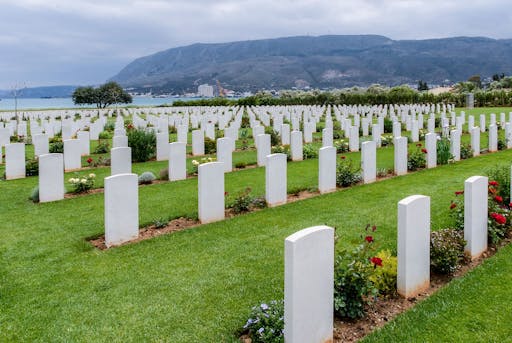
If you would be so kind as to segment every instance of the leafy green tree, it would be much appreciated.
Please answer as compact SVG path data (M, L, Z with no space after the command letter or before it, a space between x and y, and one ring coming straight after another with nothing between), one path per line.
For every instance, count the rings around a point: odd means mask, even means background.
M425 91L429 90L429 88L427 82L423 81L424 80L419 80L418 83L418 88L417 86L418 91Z
M123 90L121 86L115 82L108 82L97 88L89 87L78 87L73 93L72 98L74 103L78 105L96 105L97 108L105 108L114 104L122 104L131 103L133 100L130 94Z

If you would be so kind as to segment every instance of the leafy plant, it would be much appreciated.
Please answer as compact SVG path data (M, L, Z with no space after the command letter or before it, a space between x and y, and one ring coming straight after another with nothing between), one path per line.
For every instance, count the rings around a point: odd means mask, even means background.
M278 153L282 153L287 155L287 160L290 161L291 159L291 153L290 146L288 145L276 145L271 147L271 153L273 154Z
M143 172L138 178L138 183L141 184L151 184L156 178L156 176L151 172Z
M509 206L504 204L504 199L498 193L499 183L493 180L489 182L488 193L488 239L490 243L495 244L502 240L507 234L511 227Z
M94 187L95 179L96 175L92 173L85 176L78 177L74 178L70 178L68 181L71 185L73 188L72 192L75 193L83 193L87 192L93 188Z
M473 151L470 145L468 144L461 144L460 151L460 158L463 159L467 159L473 157Z
M485 173L488 177L488 179L496 182L498 186L494 186L497 191L497 195L501 196L503 200L503 203L508 204L512 202L510 198L510 166L506 164L502 165L496 165L486 170Z
M37 176L39 173L39 166L37 157L26 161L26 176Z
M436 142L437 146L436 148L437 150L437 164L440 165L448 164L450 160L453 160L453 155L451 154L450 147L450 141L445 137L442 138Z
M388 118L384 118L384 133L392 133L393 131L393 122L392 120Z
M242 169L246 168L247 164L245 162L239 161L241 162L236 162L235 167L235 168Z
M344 139L339 139L341 140L334 141L334 146L336 147L337 153L344 153L349 152L349 143L348 141Z
M275 146L280 144L280 139L278 134L274 131L272 127L268 126L270 127L265 127L265 134L269 134L271 139L271 146Z
M250 211L251 203L252 205L253 198L251 195L252 188L248 187L244 190L239 192L235 197L227 206L228 208L232 208L234 213L238 214L241 213Z
M132 160L135 162L146 162L155 155L156 149L156 135L152 132L147 132L143 130L139 129L128 130L128 144L131 148Z
M93 152L93 154L101 154L108 153L110 147L108 142L106 141L102 141L100 140L97 145Z
M102 131L104 132L100 132L98 136L99 139L110 139L114 136L113 135L111 131Z
M318 156L318 152L316 148L311 144L305 144L303 147L303 159L310 159L317 158Z
M359 182L361 179L360 168L354 167L351 160L345 158L345 156L341 156L340 160L338 161L336 173L336 182L338 186L343 187L348 187Z
M168 222L169 221L162 217L158 218L156 218L153 220L153 224L156 229L166 228L165 227L167 226Z
M49 147L49 152L52 153L63 153L64 149L63 142L61 141L57 141L55 142L50 144Z
M204 157L199 160L192 160L192 172L193 174L197 174L198 172L198 167L200 164L212 162L216 161L216 158L212 157Z
M357 318L365 316L365 305L370 304L375 299L378 294L378 290L374 285L371 279L374 267L382 266L382 259L372 255L374 241L373 236L369 235L364 238L363 243L350 252L344 251L338 254L335 261L334 282L334 312L340 317Z
M418 143L415 150L411 153L409 153L408 158L408 163L407 161L408 169L409 171L413 171L417 170L421 168L425 168L426 164L426 160L425 155L427 151L423 148L421 143Z
M370 278L374 285L379 291L380 294L386 296L395 296L397 291L397 257L393 256L390 250L382 250L376 254L376 258L381 259L381 266L374 264L374 270Z
M258 306L253 307L246 324L242 328L247 332L253 343L280 343L284 342L284 300L275 301L277 300L273 300L268 303L263 303Z
M29 197L29 200L33 201L34 203L38 203L40 201L39 198L39 187L37 186L34 188L33 188Z
M209 138L210 137L205 137L204 141L205 147L205 154L212 154L216 152L216 141Z
M431 269L436 272L443 274L449 274L453 273L464 258L464 249L465 243L463 231L450 228L440 230L431 232L430 247L430 257Z

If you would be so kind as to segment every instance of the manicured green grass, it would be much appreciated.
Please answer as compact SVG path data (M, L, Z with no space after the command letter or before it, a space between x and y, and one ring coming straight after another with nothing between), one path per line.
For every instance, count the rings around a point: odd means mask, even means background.
M340 238L338 249L349 247L359 243L364 225L375 222L379 228L375 237L382 248L394 248L396 244L396 202L414 193L432 196L432 227L436 229L449 225L448 207L454 191L461 189L465 179L500 161L508 163L512 156L512 151L505 151L369 185L359 186L334 193L254 213L106 251L98 251L90 247L85 238L103 233L103 195L99 194L45 204L33 204L26 199L37 178L0 182L1 223L0 306L0 341L132 341L213 342L236 341L233 332L243 324L251 307L259 302L283 296L283 239L294 232L313 225L325 224L337 227ZM197 212L196 178L183 181L140 187L140 222L147 223L158 217L194 216ZM250 185L256 194L264 194L264 169L256 168L226 175L226 190L231 193ZM288 188L316 186L317 159L288 164ZM482 314L482 325L491 325L495 320ZM469 283L478 288L474 281L463 280L461 284ZM475 304L473 311L480 311L481 304ZM507 307L512 302L505 298Z

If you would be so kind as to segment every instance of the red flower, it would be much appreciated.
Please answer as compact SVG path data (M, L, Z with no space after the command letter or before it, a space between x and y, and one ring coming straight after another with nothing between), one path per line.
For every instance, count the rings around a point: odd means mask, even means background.
M503 200L503 198L502 197L497 195L497 196L494 197L494 200L497 202L501 203Z
M224 196L228 196L230 194L228 192L224 192Z
M372 229L373 232L376 231L377 228L375 224L374 226L373 224Z
M419 143L415 145L418 147L422 147L422 145L423 144Z
M426 154L427 153L427 149L423 148L422 150L421 148L421 152L425 153Z
M498 186L499 185L497 181L490 181L489 184L491 186Z
M512 202L510 203L509 204L509 208L512 208Z
M88 158L87 161L88 164L90 164L94 161L93 160L92 158Z
M456 204L452 202L450 206L450 209L454 209L457 205Z
M464 191L456 191L455 193L456 197L458 195L460 195L464 194Z
M366 236L365 239L368 243L372 243L374 240L375 239L371 236Z
M491 212L491 216L497 223L502 225L506 223L506 219L503 215L496 213L493 212L492 214Z
M370 260L373 265L374 263L374 266L378 266L382 267L383 264L381 263L383 262L381 258L377 257L372 257Z
M346 158L346 156L341 156L340 159L345 160Z

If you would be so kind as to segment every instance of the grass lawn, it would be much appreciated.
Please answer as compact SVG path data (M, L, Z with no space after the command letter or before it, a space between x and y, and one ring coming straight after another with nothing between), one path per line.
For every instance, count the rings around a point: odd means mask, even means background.
M296 231L314 225L324 224L337 227L340 237L339 250L359 243L364 224L375 223L379 228L375 237L382 248L394 248L396 244L396 207L399 200L414 193L432 196L432 228L436 229L449 225L448 207L454 191L461 189L467 177L483 173L484 169L498 162L510 163L512 151L504 151L437 168L350 189L254 213L106 251L95 250L85 242L86 237L103 233L103 195L99 194L38 205L25 200L38 178L0 182L1 226L0 341L122 341L223 342L237 340L232 333L243 324L251 307L257 303L283 297L283 266L284 238ZM455 328L449 337L459 341L472 336L477 326L490 328L485 339L501 340L504 330L490 330L496 324L508 328L507 311L501 310L500 317L488 315L491 310L511 308L512 300L503 295L508 292L506 277L512 272L511 249L507 248L462 280L456 282L418 307L419 314L407 313L371 339L387 341L416 325L414 338L445 337L445 326L431 324L426 319L452 316ZM197 212L196 178L140 188L140 223L147 223L158 217L194 216ZM251 185L255 194L264 194L264 169L256 168L225 175L228 193ZM314 187L317 181L317 159L288 164L288 187ZM459 308L475 315L455 316ZM488 298L474 296L488 293Z

